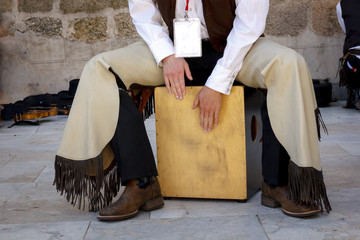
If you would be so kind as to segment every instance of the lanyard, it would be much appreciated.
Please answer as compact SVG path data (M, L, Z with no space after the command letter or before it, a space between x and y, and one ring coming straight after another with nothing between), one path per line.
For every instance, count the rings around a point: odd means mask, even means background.
M188 18L188 14L189 4L189 0L186 0L185 13L185 14L184 18Z

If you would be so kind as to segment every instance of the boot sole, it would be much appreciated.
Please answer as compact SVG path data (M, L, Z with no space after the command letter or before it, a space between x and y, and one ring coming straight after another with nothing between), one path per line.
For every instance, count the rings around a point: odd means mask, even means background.
M137 210L134 211L134 212L127 214L122 215L108 216L101 216L99 215L97 216L98 220L103 221L111 221L124 220L130 218L131 218L137 215L139 211Z
M301 213L290 212L282 208L282 211L285 215L293 217L301 218L313 216L321 212L320 210L316 209ZM274 208L281 207L280 203L273 199L262 194L261 197L261 204L267 207Z
M160 195L159 196L147 201L140 209L146 211L150 211L158 209L163 207L164 206L164 202L163 197L164 196Z
M282 208L282 212L286 215L293 217L301 218L313 216L321 212L319 211L321 210L313 210L302 213L295 213L287 211L286 210Z

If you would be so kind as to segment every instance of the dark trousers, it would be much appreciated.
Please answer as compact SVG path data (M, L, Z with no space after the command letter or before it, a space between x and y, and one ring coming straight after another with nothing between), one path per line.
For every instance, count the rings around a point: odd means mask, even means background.
M157 172L153 155L141 115L138 112L135 105L130 97L124 91L120 91L120 112L118 124L113 138L111 141L111 146L114 152L116 161L121 178L122 184L126 184L126 180L141 178L151 176L157 176ZM271 128L267 111L266 103L262 109L263 131L263 150L262 161L264 181L273 187L277 186L286 185L287 181L289 158L285 150L277 140ZM196 58L187 58L186 60L188 63L194 80L190 81L186 78L185 82L187 86L192 85L203 86L216 64L218 59L222 57L222 54L214 50L209 41L204 41L202 50L203 56Z
M115 133L110 143L115 156L115 160L118 168L118 172L120 175L122 185L125 185L128 180L158 175L154 157L144 124L142 116L140 115L134 102L128 94L128 93L122 90L119 90L120 104L120 113Z
M266 100L262 105L261 114L263 125L262 150L262 173L264 181L272 188L274 188L277 186L283 186L287 185L288 181L288 167L290 158L287 152L277 139L271 127L266 104Z

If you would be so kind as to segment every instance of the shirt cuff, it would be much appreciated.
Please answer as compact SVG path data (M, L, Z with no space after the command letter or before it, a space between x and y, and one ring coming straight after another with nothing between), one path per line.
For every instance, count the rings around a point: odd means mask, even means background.
M213 70L205 85L206 86L214 90L222 93L226 95L229 95L235 78L236 78L237 74L231 70L223 67L218 64L217 64Z
M162 39L152 43L149 47L154 57L158 67L162 67L162 63L161 61L166 57L171 55L175 53L174 47L172 42L169 38L169 40Z

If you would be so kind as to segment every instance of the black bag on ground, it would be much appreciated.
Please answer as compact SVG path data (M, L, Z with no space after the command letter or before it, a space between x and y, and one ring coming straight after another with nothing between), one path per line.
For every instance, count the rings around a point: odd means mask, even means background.
M57 97L52 94L40 94L38 95L34 95L24 98L23 102L27 103L30 107L48 107L55 106L57 102Z
M18 114L23 114L28 111L30 107L29 104L25 103L22 101L17 101L16 103L6 104L3 105L4 109L1 112L1 116L2 120L6 121L13 120L13 117Z
M33 95L26 97L21 101L16 101L18 102L3 105L4 109L1 112L1 116L2 120L9 121L7 120L12 120L15 115L23 114L27 112L31 109L44 108L56 107L60 110L70 110L75 94L79 81L79 79L74 79L69 82L69 90L60 91L59 93L55 94L51 94L47 93L45 94Z
M329 79L319 80L321 79L313 79L313 82L316 100L319 107L323 107L328 106L328 105L332 100L332 85L329 81Z
M79 79L74 79L70 81L69 84L69 94L74 97L76 92L79 81Z

